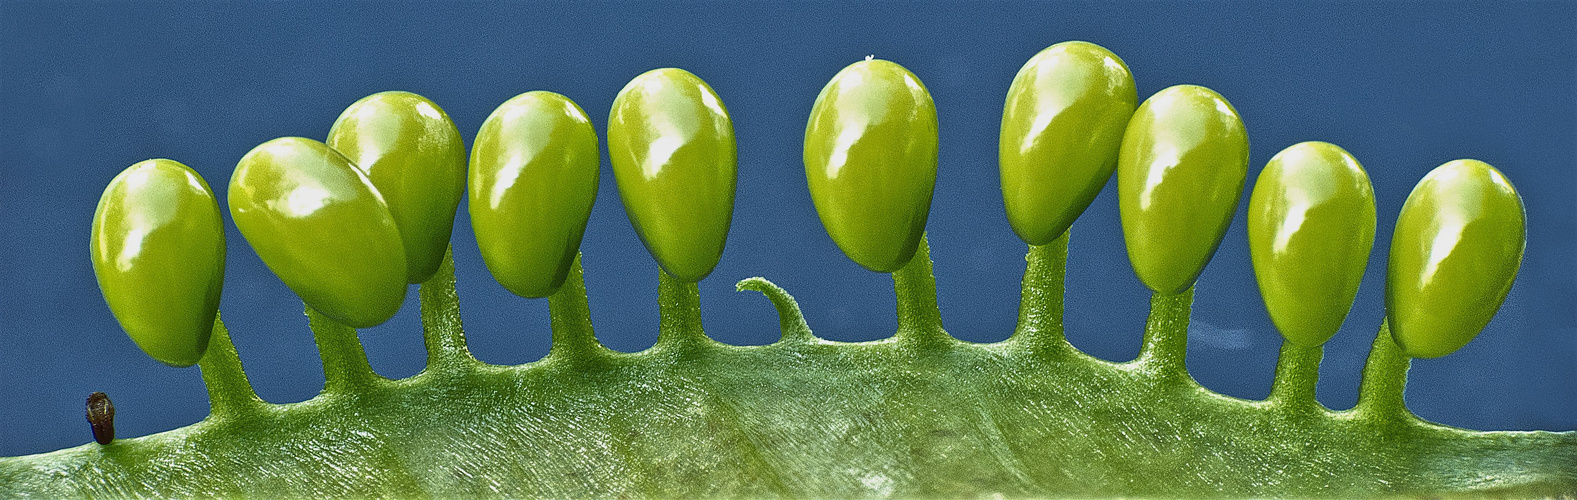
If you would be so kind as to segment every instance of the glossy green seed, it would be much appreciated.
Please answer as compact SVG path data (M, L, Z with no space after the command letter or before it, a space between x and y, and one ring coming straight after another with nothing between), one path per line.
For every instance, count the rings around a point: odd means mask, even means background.
M913 257L927 220L937 172L938 136L934 101L920 80L904 67L890 61L869 59L852 64L839 71L817 96L806 127L803 158L809 190L819 216L830 237L851 260L872 271L891 272L900 269Z
M326 144L342 154L364 172L382 196L400 231L408 266L406 281L410 283L423 283L436 272L449 245L456 210L465 190L466 176L466 157L465 146L457 128L444 111L428 99L410 92L393 91L374 94L358 100L345 110L331 128Z
M511 292L524 297L545 297L553 294L564 282L578 249L596 196L600 159L597 134L585 112L571 100L554 92L536 91L518 95L498 107L484 122L473 145L469 177L469 210L481 255L495 279Z
M1179 293L1190 287L1218 248L1241 196L1247 172L1249 144L1240 116L1226 100L1208 88L1181 84L1160 91L1140 105L1127 126L1119 155L1118 176L1119 207L1129 258L1139 279L1157 293Z
M1095 198L1114 172L1124 131L1138 101L1133 77L1122 60L1104 48L1088 42L1073 41L1056 44L1039 52L1022 67L1010 86L1003 113L999 143L999 160L1003 196L1008 219L1015 233L1029 245L1045 245L1065 232Z
M1520 197L1508 179L1492 166L1476 160L1454 160L1434 169L1417 184L1402 207L1392 240L1387 279L1387 313L1393 338L1408 356L1430 358L1448 355L1472 340L1493 317L1509 291L1520 265L1525 243L1525 211Z
M682 69L664 68L646 72L629 82L618 94L611 109L608 127L608 151L623 205L635 231L661 268L678 280L696 282L708 275L720 260L731 222L737 174L735 137L732 122L722 102L710 86L696 76Z
M118 174L105 189L94 215L90 245L93 268L105 300L128 336L153 359L174 366L189 366L198 362L205 353L221 297L225 260L225 244L223 220L215 198L207 183L192 169L174 160L154 159L136 163Z
M241 159L232 176L228 197L232 219L264 263L310 307L343 324L359 328L382 324L400 308L406 292L406 260L397 226L382 198L365 175L339 153L314 140L290 136L260 144Z
M1322 345L1339 329L1351 307L1361 281L1373 243L1377 221L1373 188L1364 169L1346 150L1325 142L1303 142L1287 148L1272 158L1258 178L1248 204L1248 226L1249 248L1258 284L1268 312L1274 324L1289 342L1310 347Z

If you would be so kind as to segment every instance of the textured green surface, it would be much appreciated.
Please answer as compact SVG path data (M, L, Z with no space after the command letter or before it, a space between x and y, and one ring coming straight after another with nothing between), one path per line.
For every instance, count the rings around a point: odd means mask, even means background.
M1319 349L1286 346L1269 401L1246 401L1215 394L1196 385L1181 365L1191 291L1156 297L1139 360L1113 364L1081 354L1064 341L1060 326L1066 237L1030 251L1018 332L1002 344L972 344L953 340L941 328L925 244L910 265L894 274L901 327L892 339L853 345L814 339L787 294L759 277L743 281L739 288L763 291L783 315L784 340L768 346L740 347L713 343L700 330L696 286L661 276L662 331L654 348L633 355L604 350L592 337L578 262L551 304L555 343L545 359L522 366L485 366L465 352L450 265L422 287L422 313L430 362L427 370L406 380L384 380L370 370L352 331L310 311L329 381L323 394L304 403L267 404L253 396L222 326L201 365L215 412L204 422L165 433L23 457L0 458L0 497L104 495L193 496L457 496L502 494L565 497L652 496L1014 496L1307 497L1497 495L1532 497L1577 493L1577 433L1464 431L1425 423L1410 415L1400 401L1407 363L1382 329L1366 370L1358 407L1331 413L1313 401Z

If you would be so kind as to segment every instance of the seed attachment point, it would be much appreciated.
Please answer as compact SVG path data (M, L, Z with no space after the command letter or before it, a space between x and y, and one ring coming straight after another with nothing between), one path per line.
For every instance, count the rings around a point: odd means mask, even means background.
M103 392L92 392L86 401L86 416L95 439L100 445L108 445L114 440L115 434L113 421L115 413L114 407L107 395Z

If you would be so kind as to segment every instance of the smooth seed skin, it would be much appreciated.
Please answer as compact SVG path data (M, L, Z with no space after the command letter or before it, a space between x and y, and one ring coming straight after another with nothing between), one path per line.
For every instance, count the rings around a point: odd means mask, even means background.
M179 368L196 364L205 352L221 297L226 251L223 220L214 195L207 183L192 169L174 160L154 159L131 165L108 184L95 210L90 239L92 266L105 300L125 332L150 358Z
M1248 166L1249 143L1241 118L1227 101L1211 89L1190 85L1178 85L1160 91L1141 104L1130 120L1122 142L1118 168L1119 207L1128 254L1138 278L1156 293L1180 293L1193 284L1220 244L1243 191Z
M331 128L326 144L343 155L366 175L382 196L399 229L407 260L407 283L424 283L436 272L449 244L456 210L466 188L466 157L465 146L458 130L446 113L430 100L415 93L391 91L370 95L355 102L342 113Z
M1249 248L1255 274L1269 316L1287 341L1307 347L1320 346L1339 330L1353 303L1372 248L1376 226L1376 210L1372 183L1361 165L1348 152L1335 145L1322 142L1303 142L1287 148L1272 158L1260 174L1250 198L1247 217Z
M865 60L849 65L837 73L818 95L806 126L803 158L809 191L820 218L830 237L851 260L872 271L891 272L900 269L913 257L927 220L937 172L938 126L934 101L920 80L906 68L887 60Z
M398 311L406 292L406 261L399 231L381 196L364 174L340 154L319 141L290 136L260 144L241 159L232 177L228 197L232 219L264 263L310 307L341 323L358 328L380 325Z
M1417 184L1402 207L1392 240L1387 278L1386 305L1393 339L1409 357L1433 358L1450 354L1471 341L1494 316L1509 291L1520 265L1525 243L1525 211L1520 197L1508 179L1492 166L1476 160L1454 160L1434 169Z
M736 144L732 122L721 100L705 82L681 68L654 69L636 77L620 91L611 109L608 127L608 151L623 205L635 231L662 269L679 280L697 282L709 274L721 258L731 221L737 174Z
M1016 234L1029 245L1045 245L1061 235L1086 210L1114 172L1124 131L1138 101L1132 74L1122 60L1104 48L1088 42L1072 41L1049 46L1030 59L1018 72L1009 89L1003 111L999 144L999 161L1003 196L1008 220Z
M519 95L500 105L483 123L472 149L469 178L469 210L481 255L494 278L509 291L525 298L550 297L564 282L578 249L597 193L600 157L597 134L585 112L570 99L552 92L536 91Z

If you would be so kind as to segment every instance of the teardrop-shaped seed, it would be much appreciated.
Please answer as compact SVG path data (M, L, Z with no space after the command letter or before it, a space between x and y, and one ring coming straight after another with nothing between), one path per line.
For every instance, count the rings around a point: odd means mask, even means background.
M1179 293L1191 287L1220 244L1243 191L1247 171L1249 143L1241 118L1227 101L1211 89L1190 85L1178 85L1160 91L1141 104L1130 120L1122 142L1118 170L1119 207L1128 254L1138 278L1157 293Z
M1417 184L1402 207L1392 240L1387 277L1386 299L1390 330L1396 342L1408 356L1430 358L1451 354L1472 340L1494 316L1509 291L1520 266L1525 243L1525 211L1520 197L1504 174L1480 160L1454 160L1434 169Z
M1373 243L1376 224L1376 210L1372 185L1362 166L1348 152L1335 145L1322 142L1303 142L1287 148L1272 158L1260 174L1250 198L1247 217L1250 255L1261 294L1273 323L1289 342L1310 347L1322 345L1339 329L1349 311L1360 284Z
M1058 43L1033 56L1019 71L1009 89L1003 112L999 142L999 160L1003 197L1008 219L1015 233L1029 245L1044 245L1063 234L1094 200L1114 172L1123 134L1138 101L1132 75L1122 60L1099 45L1080 41Z
M806 127L803 158L809 190L819 216L830 237L851 260L872 271L891 272L902 268L914 255L927 221L937 170L938 137L935 105L928 91L914 73L891 61L870 59L851 64L838 72L817 96Z
M436 272L449 244L456 210L465 190L466 178L466 158L465 147L458 130L445 112L430 100L411 92L391 91L370 95L355 102L342 113L329 132L326 144L343 155L363 171L382 196L400 231L408 266L406 281L410 283L423 283Z
M397 225L379 193L364 174L339 153L315 140L288 136L260 144L241 159L231 179L228 196L232 219L264 263L311 308L343 324L359 328L382 324L400 308L407 290L405 257Z
M608 151L623 205L635 231L658 264L673 278L694 283L711 273L721 257L731 221L737 173L735 137L732 122L721 100L709 85L691 73L674 67L646 71L627 84L614 100L608 123Z
M477 135L470 158L469 210L481 255L495 279L508 290L523 297L545 297L553 294L564 282L579 247L596 196L600 161L597 135L585 112L571 100L553 92L537 91L520 94L502 104L486 119Z
M93 268L105 300L128 336L153 359L176 367L196 364L205 353L221 297L225 262L225 242L223 222L215 197L207 183L192 169L174 160L154 159L133 164L115 177L105 190L95 211L90 241Z

